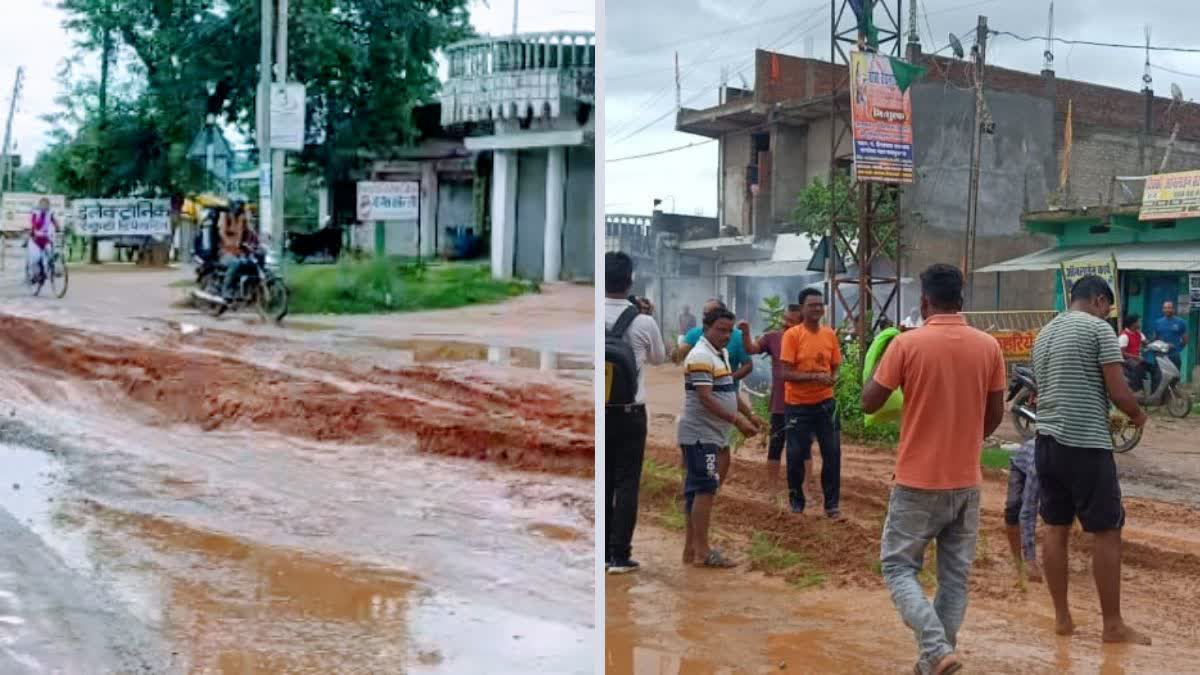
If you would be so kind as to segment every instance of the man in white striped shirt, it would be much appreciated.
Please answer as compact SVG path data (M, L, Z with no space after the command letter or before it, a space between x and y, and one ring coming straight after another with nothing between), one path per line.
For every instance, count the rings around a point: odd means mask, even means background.
M1040 331L1033 350L1033 361L1038 390L1037 404L1038 426L1035 461L1041 489L1040 513L1047 526L1044 547L1045 575L1056 613L1056 633L1069 636L1075 630L1068 603L1068 543L1073 522L1077 517L1084 531L1094 534L1093 571L1103 614L1103 641L1150 644L1150 638L1125 624L1120 611L1121 533L1125 518L1109 430L1109 399L1139 427L1147 421L1123 374L1123 357L1114 331L1105 320L1114 304L1114 292L1102 278L1089 274L1075 283L1070 292L1070 307Z

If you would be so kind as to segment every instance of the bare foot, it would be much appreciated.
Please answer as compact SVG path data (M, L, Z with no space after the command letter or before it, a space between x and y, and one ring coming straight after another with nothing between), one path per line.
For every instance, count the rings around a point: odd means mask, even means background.
M1102 634L1102 641L1108 643L1125 643L1145 645L1151 645L1151 638L1147 635L1139 632L1129 627L1123 621L1120 621L1110 626L1105 627Z
M952 670L956 666L961 667L959 662L955 654L951 653L944 656L934 667L932 671L932 675L940 675Z
M1062 636L1068 636L1073 635L1075 626L1070 615L1064 618L1056 619L1055 628L1055 634Z
M1031 582L1042 582L1044 579L1040 564L1036 561L1030 561L1026 563L1026 573L1027 579Z

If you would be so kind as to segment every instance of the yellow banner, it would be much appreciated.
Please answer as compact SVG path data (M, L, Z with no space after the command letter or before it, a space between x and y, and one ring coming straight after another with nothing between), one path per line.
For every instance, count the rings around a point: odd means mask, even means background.
M1039 330L1026 330L1024 331L996 331L990 333L1000 344L1004 358L1009 361L1027 361L1031 359L1034 342Z
M1185 218L1200 217L1200 171L1183 172L1153 175L1148 177L1145 184L1139 220L1167 220Z

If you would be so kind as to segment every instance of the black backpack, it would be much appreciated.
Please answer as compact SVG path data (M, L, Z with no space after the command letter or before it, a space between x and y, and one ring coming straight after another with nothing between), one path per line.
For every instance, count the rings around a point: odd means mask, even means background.
M623 406L635 403L637 388L638 371L636 358L631 344L623 338L632 323L640 313L637 307L629 306L619 317L611 329L606 329L605 352L605 405Z

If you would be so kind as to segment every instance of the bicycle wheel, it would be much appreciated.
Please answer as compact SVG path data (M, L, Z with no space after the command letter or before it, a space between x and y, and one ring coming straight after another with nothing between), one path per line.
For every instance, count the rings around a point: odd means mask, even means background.
M60 299L66 295L69 281L68 276L68 271L65 259L60 254L55 254L51 260L50 269L50 278L51 286L56 297Z

